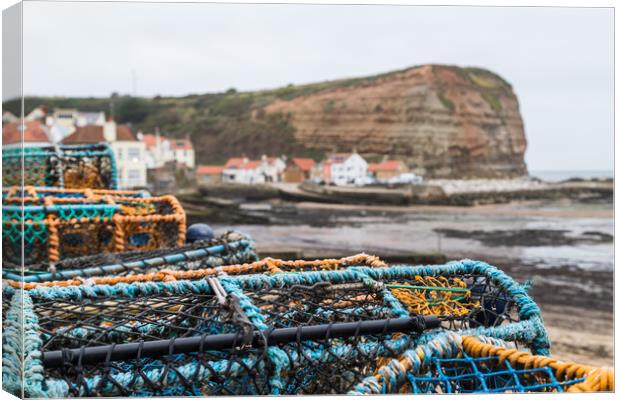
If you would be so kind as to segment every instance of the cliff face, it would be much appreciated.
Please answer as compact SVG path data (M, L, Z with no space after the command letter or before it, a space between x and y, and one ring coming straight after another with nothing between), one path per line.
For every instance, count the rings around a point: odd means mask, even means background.
M427 177L507 177L520 176L527 173L524 157L526 142L518 101L509 84L495 74L481 69L428 65L373 77L346 81L321 91L287 100L277 100L264 107L264 112L290 114L296 141L307 148L323 151L349 151L356 149L360 154L371 157L387 154L403 160L415 171Z

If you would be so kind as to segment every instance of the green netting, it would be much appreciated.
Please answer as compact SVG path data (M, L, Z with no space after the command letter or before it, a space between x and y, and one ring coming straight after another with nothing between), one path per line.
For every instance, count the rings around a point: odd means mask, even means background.
M91 145L70 145L16 148L3 150L3 175L2 180L4 186L40 186L70 188L87 188L116 189L118 185L118 179L114 154L106 143Z
M184 242L185 216L181 207L173 196L153 197L123 197L118 194L85 198L53 197L42 198L29 196L22 209L20 196L8 196L3 199L3 261L19 265L22 265L22 239L24 248L24 261L26 265L47 262L54 263L62 259L105 253L140 250L149 250L172 247Z

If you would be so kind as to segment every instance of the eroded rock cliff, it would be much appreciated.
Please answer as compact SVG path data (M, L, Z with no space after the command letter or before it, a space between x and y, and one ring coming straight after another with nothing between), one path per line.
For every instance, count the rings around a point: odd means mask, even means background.
M427 65L372 77L342 81L341 86L336 82L327 89L288 100L277 100L267 105L261 112L290 114L295 131L295 139L304 147L324 151L350 151L354 149L371 159L386 154L403 160L417 172L429 177L507 177L520 176L527 173L524 157L526 140L517 98L509 84L497 75L483 69L432 65Z

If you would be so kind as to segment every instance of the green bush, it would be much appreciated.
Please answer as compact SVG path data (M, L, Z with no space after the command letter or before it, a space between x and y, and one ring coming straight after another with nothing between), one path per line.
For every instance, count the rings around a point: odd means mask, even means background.
M447 109L451 112L454 112L455 108L455 103L448 98L447 98L443 92L438 92L437 95L438 98L446 109Z

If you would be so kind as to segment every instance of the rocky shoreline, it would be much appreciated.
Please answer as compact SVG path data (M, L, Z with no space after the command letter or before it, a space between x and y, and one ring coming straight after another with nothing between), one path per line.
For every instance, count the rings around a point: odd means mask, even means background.
M516 201L569 199L584 202L610 201L613 197L613 180L568 181L557 183L548 183L529 178L498 180L434 180L421 185L391 188L381 187L340 187L320 185L310 183L294 184L281 184L249 185L221 183L201 186L196 194L178 196L189 204L201 204L207 206L216 201L221 204L224 199L232 206L252 202L271 202L278 201L296 203L302 202L396 206L425 205L454 206L470 206L486 204L503 204Z

